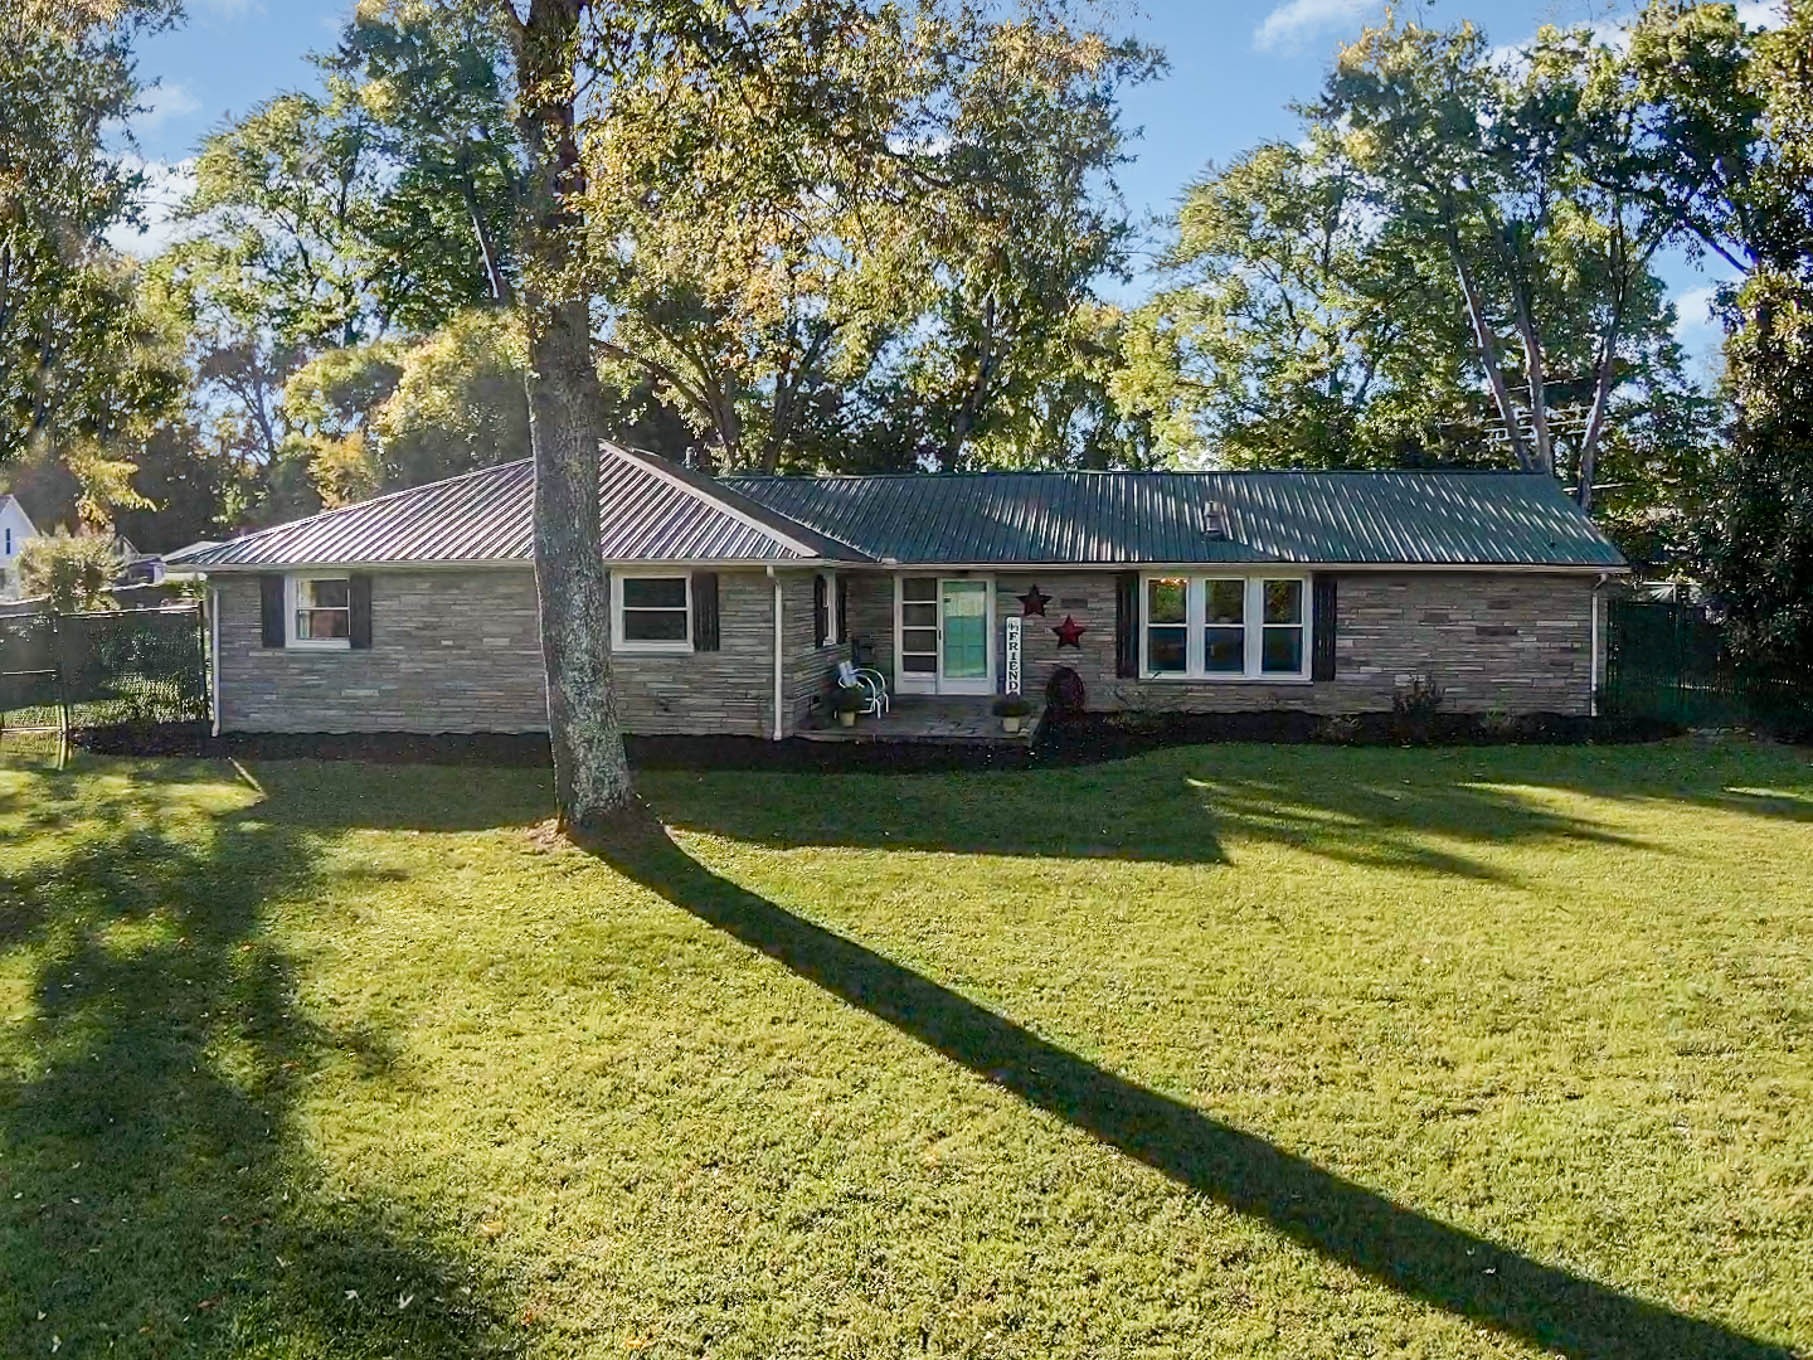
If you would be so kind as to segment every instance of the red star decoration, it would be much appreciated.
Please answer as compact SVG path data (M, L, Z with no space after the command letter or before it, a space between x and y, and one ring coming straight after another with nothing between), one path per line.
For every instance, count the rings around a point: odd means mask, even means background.
M1045 617L1045 607L1051 598L1040 590L1035 582L1026 593L1016 597L1022 604L1024 617L1036 616Z
M1062 622L1051 629L1056 636L1060 650L1067 646L1080 649L1080 637L1086 630L1086 626L1077 623L1072 616L1066 615Z

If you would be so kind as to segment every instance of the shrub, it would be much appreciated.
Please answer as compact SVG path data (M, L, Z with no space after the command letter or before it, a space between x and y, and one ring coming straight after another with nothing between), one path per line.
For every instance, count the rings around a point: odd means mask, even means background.
M60 528L54 536L27 541L18 559L23 594L29 598L44 597L51 612L68 613L111 609L115 604L108 592L123 565L113 540L97 534L70 535Z
M1047 706L1055 718L1067 718L1083 713L1087 705L1086 689L1080 675L1071 667L1059 667L1052 672L1046 687Z
M1030 702L1021 694L1014 694L997 697L992 706L993 713L999 717L1018 717L1023 718L1029 715L1032 707Z
M839 686L832 697L832 711L839 713L861 713L865 705L864 694L859 686Z
M1402 717L1425 720L1432 718L1441 707L1445 696L1443 691L1430 675L1409 676L1408 682L1399 686L1394 694L1393 712Z

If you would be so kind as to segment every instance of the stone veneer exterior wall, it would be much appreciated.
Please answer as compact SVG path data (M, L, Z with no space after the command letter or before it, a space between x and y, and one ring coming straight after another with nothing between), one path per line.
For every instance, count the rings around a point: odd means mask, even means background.
M1285 708L1331 713L1389 710L1396 691L1413 676L1432 676L1451 711L1580 714L1591 710L1592 576L1501 572L1353 572L1338 576L1337 679L1323 684L1123 680L1114 675L1115 572L1069 570L996 573L996 639L1034 581L1050 598L1046 617L1027 620L1023 660L1025 689L1036 696L1059 664L1078 670L1095 710L1220 711ZM263 648L256 576L218 575L220 716L223 731L544 731L546 715L533 576L526 568L373 571L373 646L356 652ZM758 570L720 571L720 651L709 653L615 655L614 665L622 722L631 733L769 736L773 729L773 581ZM814 645L811 570L783 571L783 732L795 732L847 647ZM890 678L893 659L893 578L882 571L850 571L848 631ZM1051 628L1068 613L1085 626L1080 649L1059 649Z
M1087 687L1090 709L1212 712L1283 708L1329 713L1388 711L1399 688L1415 676L1430 676L1444 691L1444 708L1461 712L1586 714L1591 708L1593 576L1561 573L1409 571L1337 573L1336 680L1322 683L1225 682L1121 679L1115 676L1115 571L1050 570L996 572L996 646L999 655L1006 617L1022 609L1018 597L1036 582L1048 597L1047 617L1026 619L1023 658L1024 689L1037 696L1059 664L1076 669ZM852 580L851 636L872 646L876 665L892 679L893 585L886 575L863 573ZM1069 614L1086 627L1079 649L1059 648L1052 628Z
M525 568L376 570L372 571L373 637L369 651L263 648L257 576L220 574L212 582L219 593L219 699L222 730L288 732L532 732L546 729L546 702L533 574ZM773 711L773 583L759 571L719 572L720 651L670 654L619 652L612 658L620 715L627 731L639 734L771 735ZM786 574L788 624L811 632L810 573ZM790 596L804 592L800 611Z

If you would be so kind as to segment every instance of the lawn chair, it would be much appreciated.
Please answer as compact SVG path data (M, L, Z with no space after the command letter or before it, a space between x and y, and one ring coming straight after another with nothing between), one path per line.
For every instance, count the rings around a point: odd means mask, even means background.
M858 668L849 659L838 662L836 674L839 688L856 688L863 695L863 707L861 711L864 715L883 716L888 712L890 705L885 679L880 671L866 667Z

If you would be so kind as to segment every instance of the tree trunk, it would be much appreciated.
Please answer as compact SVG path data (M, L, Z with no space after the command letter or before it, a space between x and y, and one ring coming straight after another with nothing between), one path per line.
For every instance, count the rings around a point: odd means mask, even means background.
M1539 470L1530 456L1505 379L1483 300L1460 246L1457 232L1450 223L1446 234L1451 262L1456 270L1481 361L1486 372L1497 407L1513 452L1520 467L1527 471Z
M482 271L495 301L507 308L514 302L514 291L504 271L479 203L469 164L470 148L463 146L461 150L461 191L472 225Z
M1538 469L1553 476L1555 469L1553 445L1546 407L1546 368L1540 339L1536 331L1530 301L1520 281L1512 284L1518 333L1525 352L1525 372L1530 394L1530 407L1535 448L1534 459Z
M524 225L522 303L528 343L527 391L534 470L533 540L559 826L575 838L593 838L638 811L611 684L608 581L601 556L599 519L600 395L591 358L589 309L575 271L582 223L574 203L584 187L574 113L574 44L582 0L534 0L525 23L504 3L513 34L522 104L518 123L531 163L528 211Z

